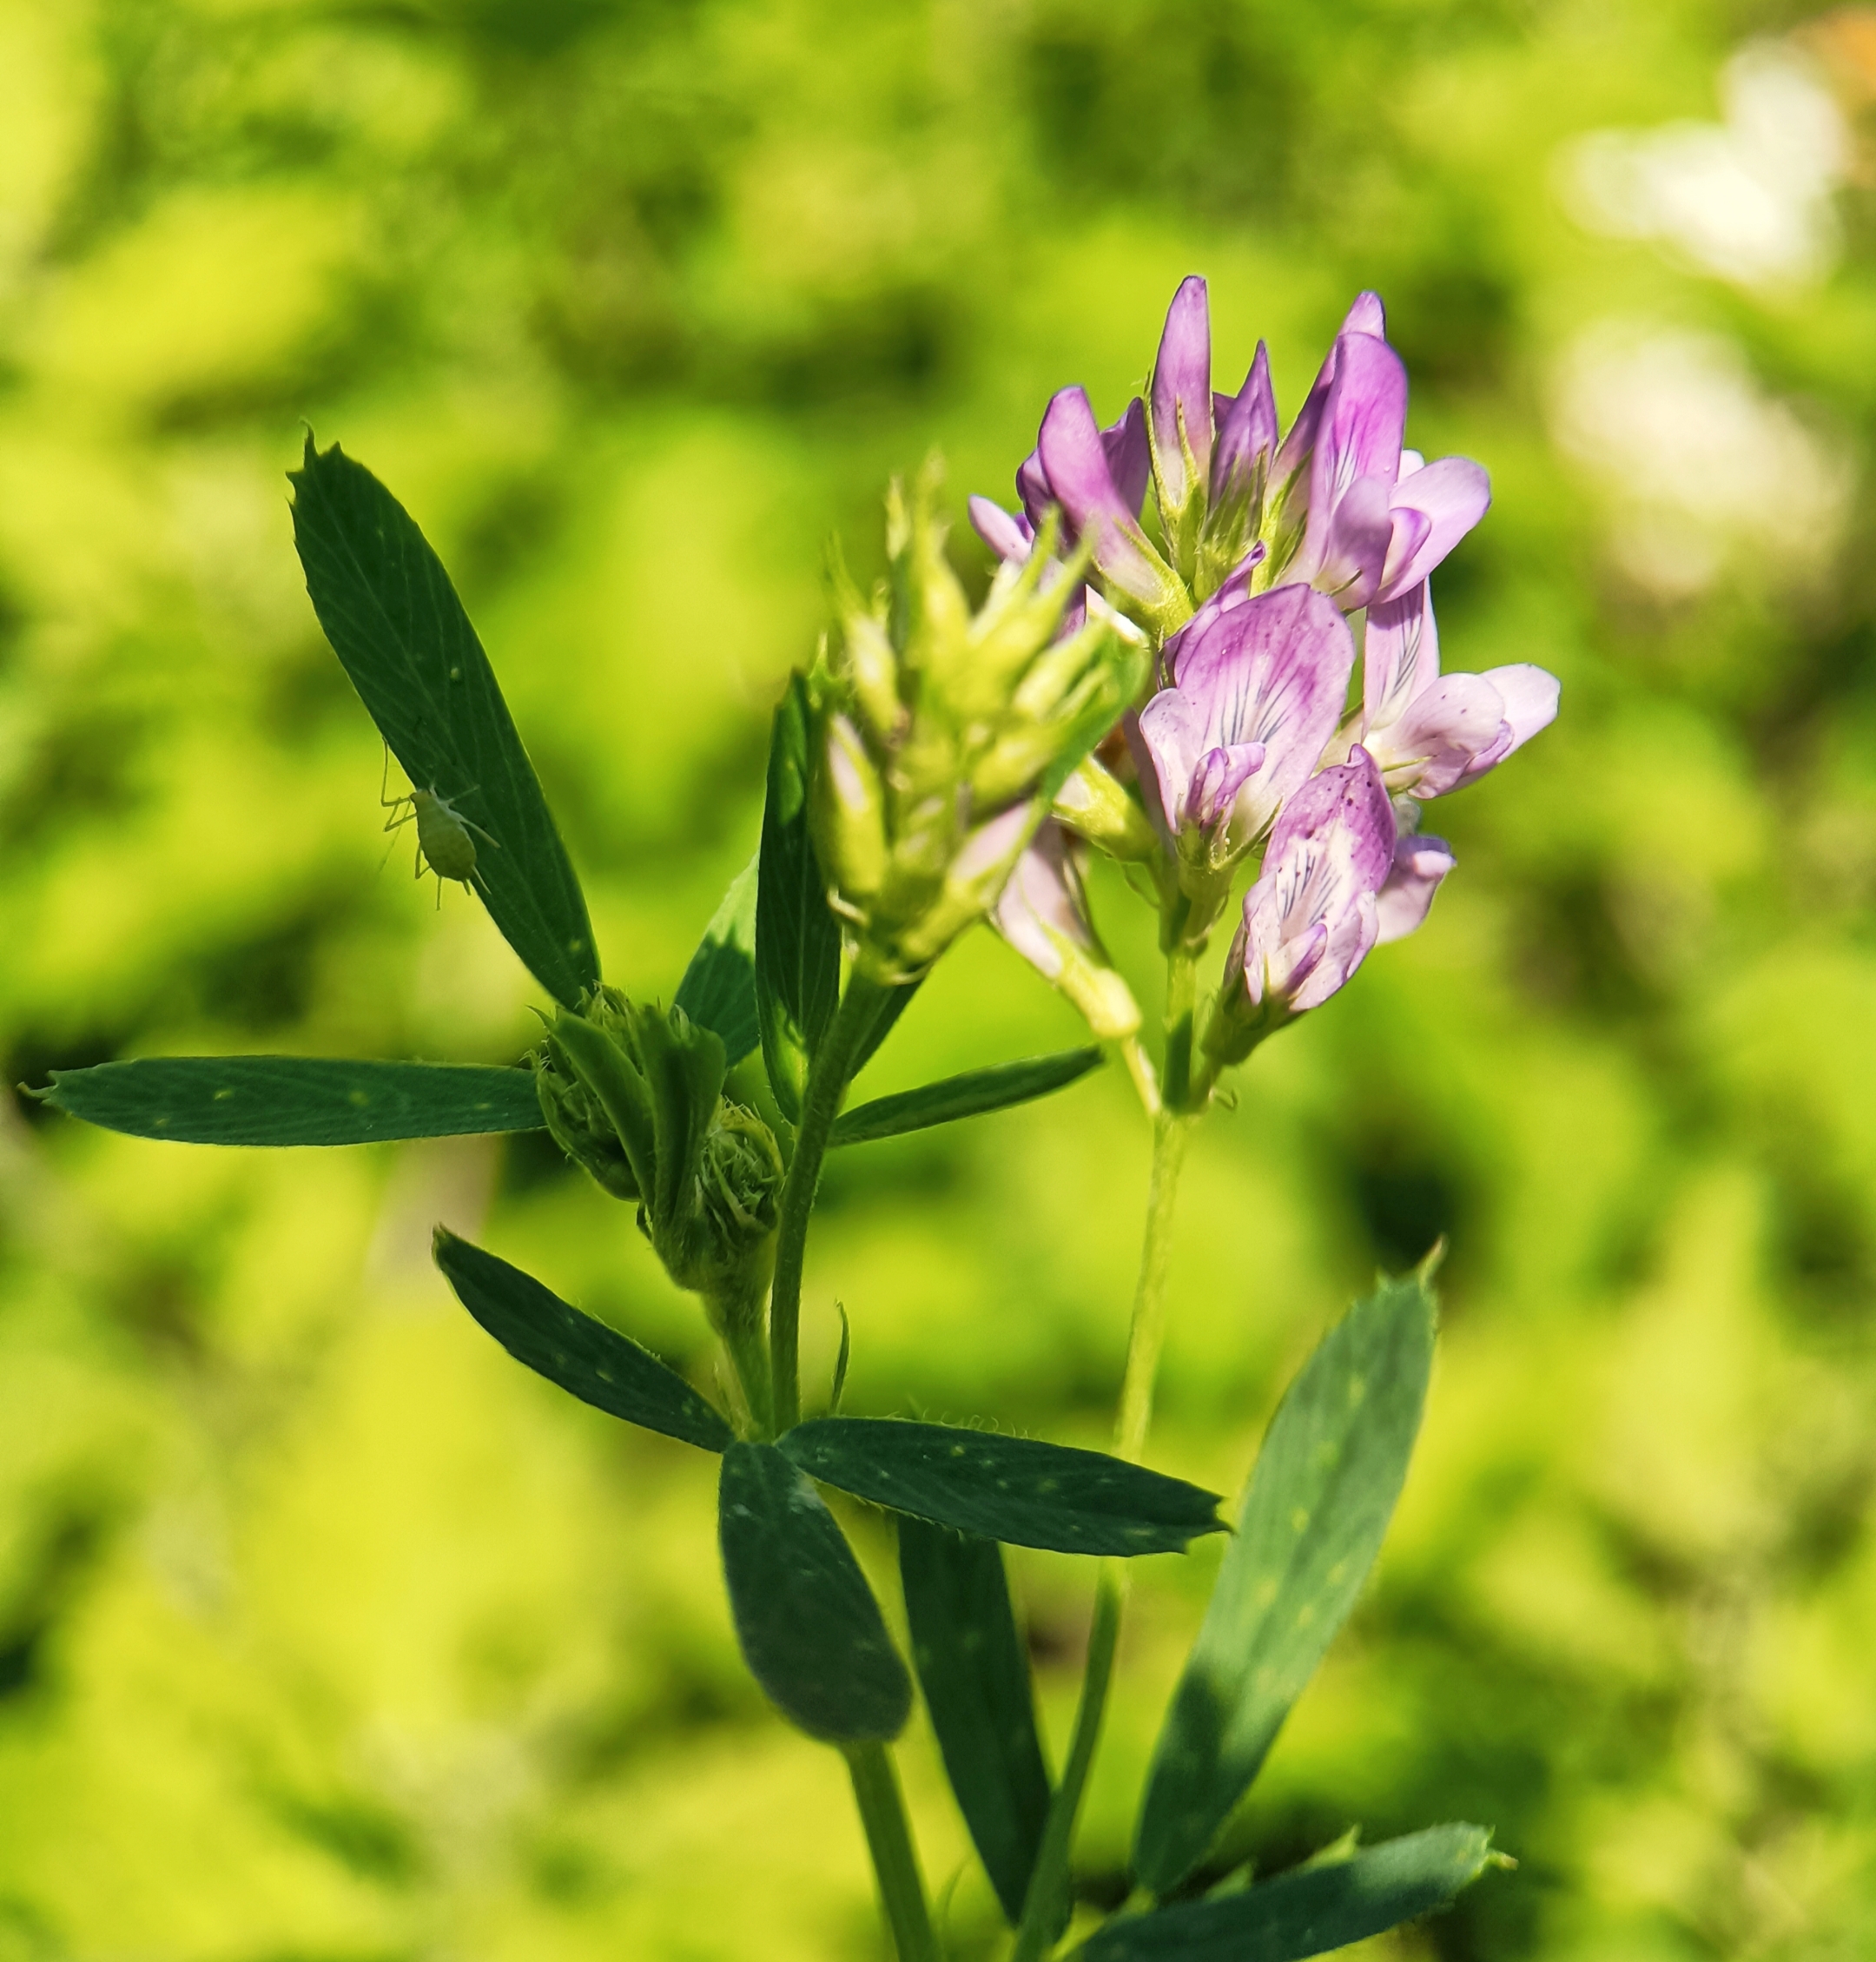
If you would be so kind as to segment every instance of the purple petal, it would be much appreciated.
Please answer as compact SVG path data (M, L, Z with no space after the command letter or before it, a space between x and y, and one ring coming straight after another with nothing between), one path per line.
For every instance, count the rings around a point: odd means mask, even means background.
M1206 748L1206 718L1203 706L1177 689L1159 691L1139 711L1137 723L1139 741L1150 762L1153 778L1168 833L1175 833L1181 828L1194 772Z
M1443 677L1414 697L1399 720L1376 737L1377 748L1384 742L1389 768L1418 761L1418 773L1406 787L1422 799L1444 795L1483 771L1509 751L1509 732L1501 694L1490 680L1477 675L1457 674Z
M1378 294L1371 290L1363 290L1353 302L1341 329L1343 334L1358 334L1385 340L1385 313L1384 304Z
M1212 748L1200 757L1192 776L1186 814L1190 822L1206 829L1228 816L1245 783L1263 766L1268 753L1265 745L1254 743Z
M1001 560L1027 561L1034 537L1034 527L1026 517L1010 513L987 498L974 494L967 501L970 523L984 543Z
M1102 432L1102 443L1113 479L1127 510L1137 516L1143 503L1151 472L1150 446L1147 440L1146 412L1140 398L1133 398L1121 417Z
M1379 772L1365 750L1357 746L1348 764L1323 770L1291 799L1272 832L1259 876L1246 896L1242 952L1247 992L1254 1003L1268 990L1294 1014L1318 1006L1348 981L1374 943L1379 928L1376 896L1392 865L1395 839L1394 816Z
M1033 532L1040 527L1045 514L1054 500L1043 466L1039 445L1018 468L1015 479L1019 500Z
M1439 885L1457 862L1445 841L1429 836L1408 835L1397 840L1389 875L1377 896L1377 944L1390 942L1410 935L1424 923Z
M1212 501L1220 503L1238 483L1249 477L1262 462L1267 464L1277 448L1278 426L1266 347L1261 340L1245 383L1237 397L1216 397L1216 439L1212 464Z
M1113 478L1103 439L1085 392L1077 386L1060 390L1048 405L1040 432L1036 456L1049 494L1060 507L1070 531L1078 538L1086 532L1093 538L1096 563L1107 578L1139 598L1153 603L1163 597L1164 573Z
M1549 724L1557 715L1561 685L1556 677L1534 664L1518 664L1486 671L1483 678L1491 683L1503 700L1506 717L1514 732L1514 746L1520 745Z
M1353 639L1346 623L1332 603L1307 585L1285 585L1211 614L1198 632L1183 632L1172 651L1174 687L1202 717L1202 732L1189 756L1187 772L1206 749L1260 743L1270 751L1264 766L1248 785L1237 818L1253 836L1271 821L1280 803L1305 783L1340 719L1354 657ZM1164 764L1160 771L1171 812L1173 785L1166 783ZM1182 804L1188 781L1180 779L1176 791Z
M1330 835L1346 835L1351 875L1369 891L1378 890L1390 865L1396 830L1391 805L1376 763L1366 750L1357 744L1348 763L1320 771L1289 800L1272 832L1265 862L1286 854L1299 841L1313 841Z
M1311 507L1312 526L1318 511L1326 518L1355 481L1377 476L1391 489L1398 476L1408 392L1404 364L1386 343L1365 332L1345 333L1338 342L1335 371L1312 462Z
M1193 274L1182 281L1169 308L1153 368L1151 386L1153 444L1165 493L1172 508L1183 507L1191 491L1184 451L1190 450L1200 484L1209 480L1212 439L1210 343L1207 294L1205 280Z
M1484 515L1490 504L1490 479L1483 468L1466 458L1444 458L1404 478L1396 487L1391 502L1396 512L1417 513L1426 520L1423 526L1397 528L1380 592L1384 599L1395 597L1426 578Z
M1054 819L1045 821L1021 856L994 911L995 927L1003 938L1047 979L1055 980L1064 966L1063 951L1054 936L1086 948L1093 948L1093 935L1085 916L1080 882L1066 832Z
M1424 582L1397 598L1371 605L1367 616L1364 650L1364 726L1370 730L1382 729L1397 720L1413 697L1437 680L1439 670L1438 644L1429 584Z
M1327 399L1337 373L1343 340L1352 336L1384 340L1384 309L1377 294L1365 290L1354 301L1279 452L1274 473L1279 480L1289 477L1308 459L1316 445Z
M1389 485L1378 476L1357 479L1338 502L1324 529L1319 561L1305 545L1305 564L1314 560L1310 583L1331 597L1345 613L1357 611L1369 604L1378 587L1394 531L1393 517L1388 507ZM1317 529L1313 512L1310 522L1312 536Z

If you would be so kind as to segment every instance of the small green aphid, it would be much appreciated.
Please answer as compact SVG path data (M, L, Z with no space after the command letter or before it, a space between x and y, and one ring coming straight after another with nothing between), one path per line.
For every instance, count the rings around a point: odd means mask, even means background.
M420 879L426 868L438 875L438 906L444 879L486 889L486 883L478 871L478 852L471 832L498 850L499 842L485 829L459 815L451 799L431 789L416 788L396 798L388 797L388 751L385 780L381 784L380 806L392 813L383 829L393 834L414 820L418 842L413 875ZM459 794L465 798L476 793L473 788Z

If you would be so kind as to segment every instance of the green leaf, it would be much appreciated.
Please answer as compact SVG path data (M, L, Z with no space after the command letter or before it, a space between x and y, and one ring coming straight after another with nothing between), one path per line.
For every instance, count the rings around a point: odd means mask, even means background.
M516 1359L586 1403L624 1420L715 1452L733 1443L733 1432L723 1416L675 1372L637 1344L563 1301L532 1277L439 1227L434 1239L434 1258L466 1309Z
M696 1023L714 1032L723 1041L728 1067L734 1067L758 1045L760 1031L756 997L755 958L758 862L753 858L730 887L710 922L678 987L674 1001Z
M776 711L768 765L766 797L759 851L755 957L757 1010L765 1066L779 1107L791 1121L798 1118L807 1066L837 1005L841 940L809 831L807 797L810 720L805 680L796 672Z
M1023 1103L1066 1087L1100 1065L1103 1059L1099 1047L1088 1047L980 1068L858 1106L837 1118L829 1138L830 1146L868 1142L910 1133Z
M1078 1952L1080 1962L1148 1962L1175 1956L1181 1962L1297 1962L1344 1947L1446 1906L1492 1861L1489 1832L1476 1826L1451 1823L1388 1841L1342 1860L1295 1869L1237 1893L1113 1921L1090 1939Z
M953 1791L997 1896L1012 1926L1020 1923L1026 1893L1046 1823L1052 1793L1036 1727L1028 1659L1015 1623L1000 1547L906 1516L898 1527L900 1565L915 1664Z
M320 624L380 732L414 788L436 792L489 836L476 841L476 887L496 925L532 973L558 1001L573 1007L600 974L584 896L484 651L439 561L409 515L370 472L334 446L319 453L308 433L301 469L292 473L295 541Z
M1216 1514L1217 1495L1102 1453L959 1428L890 1419L828 1417L798 1424L780 1441L780 1449L815 1478L891 1509L987 1539L1070 1553L1128 1556L1181 1549L1194 1536L1225 1529Z
M1238 1532L1225 1549L1206 1615L1159 1740L1138 1829L1134 1866L1140 1883L1163 1897L1199 1863L1218 1831L1255 1777L1280 1727L1349 1612L1375 1560L1400 1491L1421 1418L1432 1355L1436 1315L1431 1296L1418 1278L1385 1282L1329 1332L1288 1390L1269 1428L1245 1498Z
M888 1740L902 1728L910 1710L910 1680L888 1636L881 1611L843 1535L811 1483L773 1444L737 1442L725 1450L719 1490L719 1542L733 1617L745 1660L766 1693L789 1719L812 1736L838 1743Z
M516 1068L268 1056L143 1059L54 1073L43 1097L53 1107L100 1126L146 1138L230 1146L334 1146L388 1140L541 1129L543 1121L532 1073Z

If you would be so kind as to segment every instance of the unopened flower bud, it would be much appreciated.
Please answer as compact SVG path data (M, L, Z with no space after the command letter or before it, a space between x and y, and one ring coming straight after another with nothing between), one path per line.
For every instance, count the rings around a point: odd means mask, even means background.
M1054 802L1054 814L1075 834L1113 858L1128 863L1156 860L1160 849L1159 836L1145 812L1118 780L1095 757L1085 759L1057 790Z
M1060 823L1047 820L1021 858L990 918L995 930L1079 1009L1097 1037L1119 1040L1136 1034L1141 1023L1140 1012L1122 977L1112 967L1090 924L1075 842Z
M825 717L820 766L811 778L809 821L822 870L840 898L851 908L875 895L886 878L888 855L882 789L878 772L857 730L846 716L836 712Z
M642 1196L618 1135L597 1100L549 1038L534 1057L536 1087L546 1128L565 1154L585 1170L612 1197L630 1202Z

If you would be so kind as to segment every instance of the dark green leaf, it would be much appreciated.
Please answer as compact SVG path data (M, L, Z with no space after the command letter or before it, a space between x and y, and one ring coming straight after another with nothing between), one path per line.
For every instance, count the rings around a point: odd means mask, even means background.
M995 1543L903 1516L898 1529L901 1571L915 1668L953 1790L992 1884L1013 1926L1021 1921L1025 1896L1046 1823L1052 1792L1037 1733L1027 1656L1012 1609L1001 1550Z
M1158 1958L1178 1958L1179 1962L1298 1962L1344 1947L1446 1906L1490 1861L1490 1833L1476 1826L1452 1823L1389 1841L1343 1860L1293 1870L1237 1893L1113 1921L1093 1936L1079 1952L1080 1962L1153 1962Z
M515 1068L267 1056L143 1059L53 1073L46 1100L52 1107L100 1126L148 1138L232 1146L330 1146L398 1139L532 1130L544 1124L532 1072Z
M1027 1102L1063 1087L1100 1066L1103 1054L1098 1047L1088 1047L989 1067L961 1073L856 1107L836 1119L829 1140L830 1146L872 1141L923 1129Z
M295 539L313 602L322 627L380 732L414 788L436 792L495 842L476 839L475 883L492 920L532 973L558 1001L573 1007L600 974L585 899L484 651L439 559L407 513L369 472L334 447L318 453L308 433L301 469L292 473Z
M758 862L754 858L732 883L709 924L677 988L674 1001L695 1022L713 1031L723 1042L728 1067L732 1068L756 1047L759 1040L755 959Z
M911 1685L873 1595L841 1530L809 1481L772 1444L734 1443L724 1452L719 1493L720 1546L733 1616L744 1657L763 1688L789 1719L811 1735L832 1742L879 1741L897 1735L910 1712Z
M809 830L807 800L810 720L805 681L794 674L776 714L768 766L766 797L758 860L756 941L756 987L761 1039L766 1068L779 1106L791 1121L799 1116L807 1060L818 1045L837 1003L841 942Z
M859 1051L851 1073L855 1077L880 1048L921 987L924 977L921 976L911 981L895 985L890 990Z
M816 1479L889 1509L987 1539L1071 1553L1129 1556L1182 1549L1192 1537L1222 1529L1216 1495L1106 1454L959 1428L887 1419L829 1417L803 1423L783 1437L780 1449Z
M1349 1612L1373 1563L1397 1499L1421 1418L1433 1348L1436 1307L1423 1282L1415 1278L1385 1282L1331 1330L1288 1390L1268 1430L1244 1501L1238 1532L1226 1549L1204 1622L1157 1745L1138 1832L1134 1866L1141 1884L1162 1897L1194 1867L1258 1770L1281 1725Z
M733 1441L733 1431L723 1416L669 1367L631 1339L567 1305L534 1278L439 1227L433 1245L437 1263L470 1315L515 1358L585 1402L631 1423L713 1451L721 1451Z

